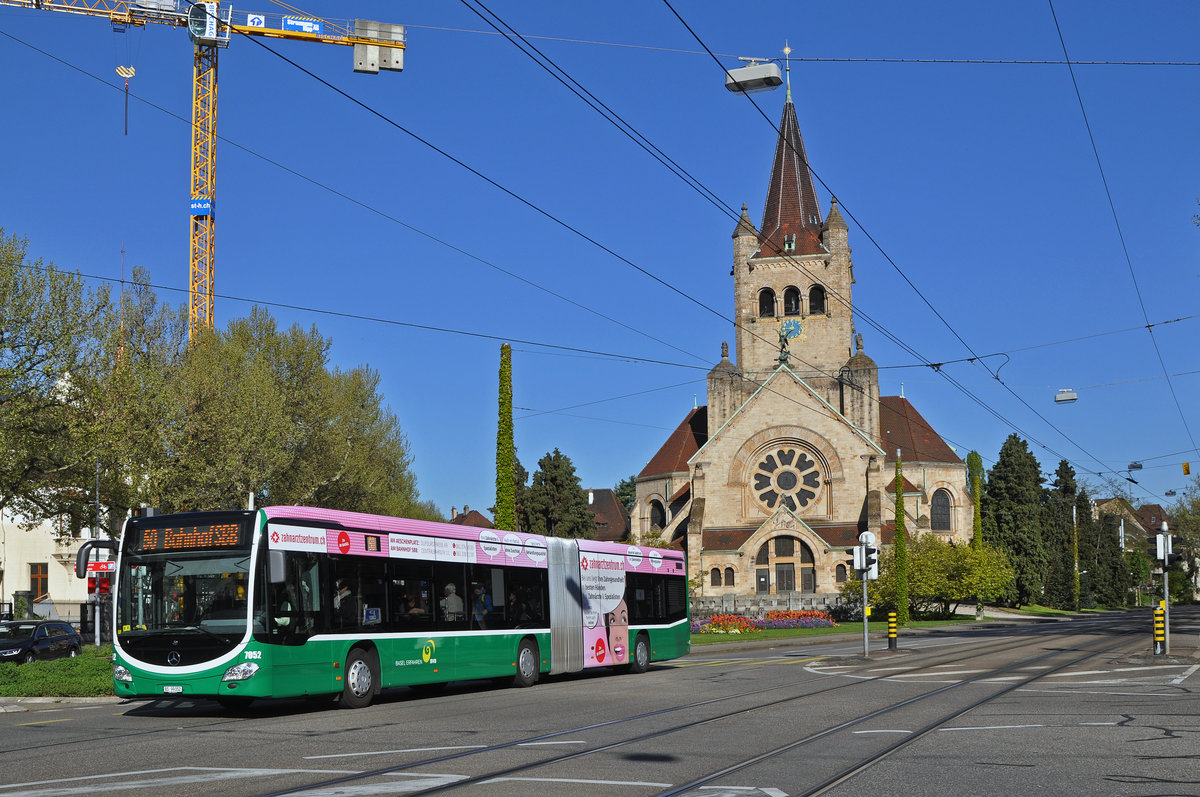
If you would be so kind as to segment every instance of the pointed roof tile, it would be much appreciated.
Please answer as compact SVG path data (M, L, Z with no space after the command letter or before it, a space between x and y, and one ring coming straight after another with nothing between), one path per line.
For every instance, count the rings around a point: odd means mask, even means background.
M825 251L820 239L822 219L794 106L789 98L784 107L759 237L760 251L754 256L761 258L795 254L796 255L818 254Z

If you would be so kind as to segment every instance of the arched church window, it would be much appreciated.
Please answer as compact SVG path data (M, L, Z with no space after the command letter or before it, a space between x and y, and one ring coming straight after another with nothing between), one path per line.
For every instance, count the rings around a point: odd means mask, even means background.
M720 569L715 567L711 569L710 584L711 586L718 587L722 585L721 573Z
M827 312L826 307L826 291L821 285L814 285L809 292L809 314L823 314Z
M932 497L931 518L931 531L951 531L951 499L949 491L943 488L936 491Z
M843 564L839 564L836 568L835 578L837 583L844 583L847 579L847 567Z
M795 546L795 539L788 537L780 537L775 539L775 553L777 557L790 557L794 556Z
M817 463L803 451L787 445L771 447L765 452L751 473L752 487L756 498L770 511L783 506L794 512L801 507L805 507L818 496L822 478Z
M660 529L665 528L667 523L665 508L661 502L656 499L650 502L650 520L651 526Z
M764 288L760 291L758 300L759 302L759 317L775 317L775 292L769 288Z
M764 543L759 550L755 558L755 565L760 566L768 564L770 560L769 547L769 543Z
M791 286L786 289L784 295L784 314L788 316L801 315L801 294L798 288Z
M735 570L731 567L727 567L725 570L725 586L730 587L735 586Z

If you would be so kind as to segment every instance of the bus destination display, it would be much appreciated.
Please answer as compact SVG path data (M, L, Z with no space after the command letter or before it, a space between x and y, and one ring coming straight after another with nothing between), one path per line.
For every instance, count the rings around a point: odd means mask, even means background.
M171 550L191 550L238 547L241 542L241 524L235 523L197 525L142 529L142 540L139 549L143 552L151 552Z

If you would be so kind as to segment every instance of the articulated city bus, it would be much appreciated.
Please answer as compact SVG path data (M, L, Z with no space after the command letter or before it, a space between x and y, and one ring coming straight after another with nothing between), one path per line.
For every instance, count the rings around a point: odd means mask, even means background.
M652 661L681 657L690 651L685 564L682 552L630 545L567 539L314 508L282 506L250 510L136 517L127 521L119 545L114 606L114 678L116 695L129 698L203 697L234 708L258 698L335 695L345 707L366 707L382 688L441 684L452 680L494 678L529 687L543 674L569 673L592 667L615 667L632 672L644 672Z

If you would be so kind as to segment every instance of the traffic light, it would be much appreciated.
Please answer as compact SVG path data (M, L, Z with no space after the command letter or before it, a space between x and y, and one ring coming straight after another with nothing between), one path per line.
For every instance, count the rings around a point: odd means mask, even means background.
M111 584L110 579L106 576L88 577L88 594L109 595L111 592Z
M870 545L862 545L863 567L866 579L877 579L879 574L878 567L878 548Z

